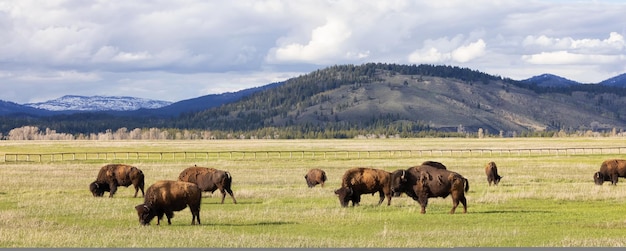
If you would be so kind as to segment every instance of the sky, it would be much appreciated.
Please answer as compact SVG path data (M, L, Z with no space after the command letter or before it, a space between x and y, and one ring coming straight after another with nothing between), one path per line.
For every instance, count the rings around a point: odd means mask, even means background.
M596 83L626 72L626 1L482 0L440 0L436 1L372 0L239 0L235 1L189 0L172 1L82 0L0 0L0 99L21 104L47 101L67 95L99 96L127 96L175 102L207 95L236 91L282 81L334 65L367 63L428 64L458 66L517 80L548 73L583 83Z

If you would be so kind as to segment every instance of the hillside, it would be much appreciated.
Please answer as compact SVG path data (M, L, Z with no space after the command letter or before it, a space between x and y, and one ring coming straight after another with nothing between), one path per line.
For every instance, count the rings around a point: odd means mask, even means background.
M470 69L447 66L423 65L405 65L370 63L362 65L340 65L318 70L286 81L265 86L205 110L182 112L187 106L200 107L210 99L199 99L173 104L180 115L173 118L164 116L168 107L151 110L140 110L142 116L135 115L138 111L117 114L97 113L81 113L37 118L33 116L15 117L0 117L3 134L13 128L28 125L74 134L85 134L136 128L166 128L172 136L177 130L237 132L256 132L263 131L266 136L277 130L295 138L318 137L351 137L370 133L410 137L419 136L423 132L475 133L481 128L488 134L511 136L521 133L564 130L571 132L626 130L626 88L594 84L582 84L559 86L546 86L494 76Z
M556 130L621 129L626 126L624 105L626 101L623 94L612 89L603 90L600 85L591 91L585 91L591 86L579 86L568 88L544 88L532 89L526 84L470 70L452 67L420 65L412 66L377 64L367 64L359 66L335 66L287 81L283 86L255 94L248 98L213 110L204 111L182 119L193 125L203 123L206 129L225 129L222 125L229 125L231 129L250 130L265 127L305 126L323 130L328 129L337 129L386 127L405 128L409 126L414 130L432 130L456 131L461 128L474 132L480 127L492 134L528 131Z

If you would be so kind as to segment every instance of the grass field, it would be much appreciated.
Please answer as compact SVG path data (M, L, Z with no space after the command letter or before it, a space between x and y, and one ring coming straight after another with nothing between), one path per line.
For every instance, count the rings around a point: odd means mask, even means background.
M539 154L516 155L414 156L387 158L285 158L196 160L180 161L139 161L125 162L143 170L146 176L146 188L157 180L177 178L180 171L194 164L230 171L233 176L233 188L238 204L233 204L229 197L220 205L220 192L204 193L200 216L203 224L192 226L190 209L176 212L171 224L156 225L156 218L150 226L140 226L134 206L143 202L143 198L133 198L134 189L121 186L114 198L93 198L87 187L95 178L100 167L110 161L17 162L0 162L0 247L252 247L259 248L284 247L626 247L626 181L620 180L617 186L595 186L592 177L604 159L624 157L619 154L592 153L571 155ZM131 151L308 150L364 150L423 149L586 147L605 147L624 146L624 138L576 138L556 139L532 138L510 139L387 139L363 140L268 140L186 141L0 141L0 156L7 153L33 153L85 151ZM342 208L333 191L340 187L340 178L346 169L357 166L377 168L392 171L416 165L426 160L440 161L450 169L463 175L469 180L468 213L450 215L451 198L431 198L425 215L419 214L419 204L406 196L394 197L390 206L376 206L378 196L363 195L361 206ZM330 178L324 187L307 188L303 175L313 167L324 169ZM499 186L488 186L483 167L489 161L495 161L503 178Z

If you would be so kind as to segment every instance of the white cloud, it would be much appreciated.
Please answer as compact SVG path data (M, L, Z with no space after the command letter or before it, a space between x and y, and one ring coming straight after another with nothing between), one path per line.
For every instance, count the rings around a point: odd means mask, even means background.
M576 39L569 37L558 38L548 37L544 35L536 37L531 35L526 37L523 41L523 45L526 47L537 47L541 49L558 50L574 50L586 52L605 53L625 51L626 43L623 36L616 32L610 32L609 37L605 39L588 38Z
M477 41L460 47L451 52L451 56L453 60L457 62L464 63L472 60L485 54L486 43L481 39Z
M588 1L509 1L489 0L467 1L412 1L398 0L384 1L352 0L330 1L245 0L225 2L189 0L182 2L160 0L138 1L64 1L0 0L0 86L29 86L21 92L0 92L0 99L21 102L59 93L117 94L115 90L138 90L135 96L168 99L192 98L206 90L221 91L256 86L263 80L257 73L279 76L284 72L304 74L329 65L375 62L394 63L424 63L458 65L505 77L510 73L519 78L530 77L540 71L547 73L568 73L571 80L597 82L626 71L626 47L624 21L626 3L608 0ZM585 74L572 75L584 66ZM217 76L220 81L210 81ZM37 84L48 88L36 88Z
M475 42L471 42L466 44L460 44L462 36L456 36L453 40L439 39L440 43L435 43L429 42L433 47L419 49L409 54L408 59L409 63L451 63L449 62L465 63L482 56L485 55L486 44L481 38Z
M538 54L528 55L523 55L522 59L527 62L533 64L559 65L574 64L574 65L579 64L593 65L600 64L613 64L618 63L626 58L624 55L611 55L589 54L582 54L572 53L565 51L557 51L555 52L543 52Z
M409 62L418 64L425 63L432 64L436 63L440 63L448 60L450 55L447 53L443 53L439 52L437 48L430 47L432 48L423 49L412 52L414 53L409 54L408 59Z
M296 61L314 63L331 59L341 55L342 50L345 46L344 43L351 37L351 30L345 23L340 20L334 19L329 19L325 24L314 29L311 33L310 40L306 44L298 43L289 43L275 48L268 58L272 62L291 62Z

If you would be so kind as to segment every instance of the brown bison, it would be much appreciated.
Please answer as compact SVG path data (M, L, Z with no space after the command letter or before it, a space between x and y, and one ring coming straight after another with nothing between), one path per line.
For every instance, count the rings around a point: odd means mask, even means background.
M453 206L450 212L453 215L460 201L463 206L463 213L467 212L465 192L469 191L469 184L468 180L458 173L443 169L436 168L428 165L421 165L419 166L411 167L405 170L396 170L391 175L391 189L395 196L399 196L403 192L420 204L422 214L426 213L426 207L428 203L428 199L434 197L440 197L445 198L450 194L452 198Z
M619 177L626 177L626 160L622 159L610 159L602 162L601 166L599 171L594 174L594 181L596 185L602 185L606 181L611 181L611 185L616 185Z
M362 194L367 194L371 193L373 195L378 191L380 198L378 205L382 203L385 197L387 197L387 205L390 205L391 198L390 181L390 172L382 170L370 168L363 168L359 167L347 170L343 175L341 188L334 191L334 192L338 197L342 207L347 207L350 201L352 201L352 206L357 206L359 205Z
M319 184L324 188L324 184L327 179L326 173L323 170L316 168L313 169L310 169L306 175L304 177L306 181L309 188L312 188Z
M202 192L196 184L188 182L168 180L162 180L156 182L147 189L143 204L137 205L135 208L138 215L140 224L144 225L148 225L153 218L157 216L157 225L159 225L164 213L167 218L168 225L171 225L171 220L174 216L174 211L180 211L189 207L192 214L192 225L201 224L199 215L200 211Z
M502 177L498 173L497 167L495 163L496 162L491 161L485 165L485 171L487 178L487 180L490 187L492 184L492 183L497 186L500 181Z
M101 167L96 180L90 184L90 190L95 197L102 197L107 190L110 193L109 197L113 197L117 190L118 186L128 187L132 184L135 189L134 197L137 197L138 191L141 190L143 198L144 194L144 175L142 171L136 167L123 164L109 164Z
M440 162L432 161L425 161L420 165L427 165L440 169L447 169L447 167L441 163Z
M219 189L222 195L221 204L223 204L227 192L232 199L234 204L237 203L235 198L231 189L232 177L229 172L212 168L194 166L184 169L179 175L178 181L184 181L194 183L198 185L202 191L207 191L212 193L216 190Z

